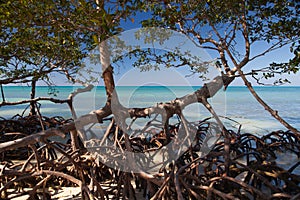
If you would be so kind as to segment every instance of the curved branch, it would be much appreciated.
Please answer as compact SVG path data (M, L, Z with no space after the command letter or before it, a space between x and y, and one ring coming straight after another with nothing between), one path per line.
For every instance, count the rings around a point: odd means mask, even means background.
M298 130L292 126L287 122L279 115L277 110L273 110L263 99L262 100L258 94L257 94L252 86L252 85L247 79L245 75L242 70L238 67L237 68L238 72L240 75L245 84L253 96L264 108L266 110L278 121L289 130L298 135L299 137L300 135L300 134L299 130Z
M222 87L230 84L235 78L230 76L224 75L220 76L216 76L211 82L204 84L204 86L192 93L179 98L177 98L169 102L159 103L154 106L145 108L130 108L118 107L121 109L115 109L121 114L128 117L133 118L135 117L140 118L144 118L149 116L152 114L158 114L165 113L170 117L176 114L180 114L179 112L187 106L194 103L203 103L203 99L207 99L213 97ZM117 104L114 105L118 106Z
M235 79L226 75L222 76L218 76L211 81L193 93L186 95L182 97L166 103L160 103L155 106L146 108L131 108L122 110L122 112L126 111L125 115L132 118L135 117L141 118L142 117L147 117L154 113L158 113L167 112L168 116L171 116L178 113L178 108L183 109L190 104L198 102L202 102L203 98L205 99L213 97L223 86L231 83ZM80 130L84 126L91 123L97 123L102 122L103 118L104 118L112 114L111 103L107 102L105 106L102 109L96 110L89 114L80 117L73 122L68 123L54 129L49 129L42 132L38 133L19 139L3 143L0 144L0 153L4 151L21 147L33 144L51 136L58 135L64 137L65 133L76 129L76 128Z
M73 127L69 124L66 124L63 129L52 128L45 131L30 135L23 138L17 139L12 141L1 143L0 144L0 153L1 153L8 150L15 149L29 145L34 144L47 138L53 136L59 136L63 138L65 137L64 131L62 130L71 128Z
M277 49L279 49L286 45L291 43L295 41L293 40L289 40L284 42L283 41L279 41L269 47L269 48L258 54L249 59L249 61L251 61L259 57L264 56L268 53L269 53Z
M40 170L40 171L33 173L32 176L39 176L44 174L52 176L61 177L74 183L80 187L82 187L82 185L83 185L81 180L77 179L72 176L69 175L62 172L55 171L45 170Z

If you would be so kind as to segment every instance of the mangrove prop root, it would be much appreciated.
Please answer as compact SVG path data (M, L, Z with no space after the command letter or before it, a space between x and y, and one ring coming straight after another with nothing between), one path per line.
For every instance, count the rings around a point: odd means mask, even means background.
M203 121L186 124L190 127L197 127L196 137L188 150L182 154L179 158L171 163L166 163L154 176L156 181L137 173L127 173L109 167L98 161L96 156L81 146L77 151L73 151L69 139L58 141L52 138L48 138L26 146L11 150L3 151L0 156L0 199L10 199L27 195L34 199L38 196L48 197L52 195L50 189L58 190L63 187L79 187L81 191L80 195L84 199L139 199L144 196L153 199L299 199L300 187L299 163L300 149L299 137L288 131L279 131L268 133L261 137L248 133L242 134L228 129L229 139L229 155L224 153L225 146L224 137L220 138L207 155L200 157L200 148L209 132L209 127L217 126L216 123L208 119ZM129 136L124 134L111 118L104 137L98 142L104 145L107 139L111 141L113 145L123 151L127 149L138 152L145 152L158 149L165 145L168 138L162 128L155 125L145 127L141 132ZM23 138L46 129L54 128L71 121L58 117L51 118L32 116L26 117L16 116L11 119L0 119L0 143ZM278 159L278 155L295 157L295 162L290 162L283 166ZM176 135L181 122L177 124L168 125L169 133ZM141 137L146 135L152 138Z

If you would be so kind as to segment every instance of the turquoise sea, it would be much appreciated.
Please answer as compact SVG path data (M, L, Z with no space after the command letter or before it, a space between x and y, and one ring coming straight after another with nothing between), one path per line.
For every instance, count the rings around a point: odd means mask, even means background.
M271 116L252 96L245 86L231 86L225 91L219 91L217 95L213 98L210 101L218 114L235 120L242 124L242 130L255 132L259 134L265 133L273 130L284 129L284 127L271 117ZM199 88L196 86L191 87L187 86L118 86L117 90L121 103L126 107L146 107L154 105L158 102L166 102L190 93ZM260 86L255 88L259 95L288 122L300 130L300 87L296 86ZM105 99L105 92L104 87L98 86L90 92L82 93L75 97L74 102L74 106L76 111L79 116L87 113L104 105ZM6 101L13 102L30 98L30 87L24 86L5 86L4 89ZM59 115L68 118L72 117L67 105L55 104L50 102L40 101L42 114L48 116L54 116ZM196 104L189 106L183 111L188 120L195 121L210 116L203 106ZM0 107L0 117L9 118L17 114L21 114L28 105L6 106ZM77 86L55 86L57 96L50 96L54 98L66 99L70 93L77 89ZM46 86L38 86L36 96L48 96L49 88ZM239 124L231 123L233 128L237 128ZM28 109L24 114L25 116L28 112Z

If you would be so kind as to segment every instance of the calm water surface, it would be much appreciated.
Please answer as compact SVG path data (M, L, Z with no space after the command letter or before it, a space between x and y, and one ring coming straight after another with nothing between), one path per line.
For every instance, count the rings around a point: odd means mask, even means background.
M220 90L217 95L210 101L216 111L220 115L225 116L233 119L241 123L244 131L254 131L258 133L280 129L284 129L277 121L273 119L269 113L259 104L256 101L245 87L235 86L230 86L226 92ZM131 86L121 86L117 88L118 95L122 104L127 107L145 107L154 105L158 102L165 102L190 93L200 87L176 86L143 86L139 87ZM273 109L278 110L279 114L288 122L297 128L300 128L300 87L254 87L258 93ZM105 99L105 92L104 87L98 86L90 92L80 94L75 98L74 103L76 111L79 116L87 113L104 105ZM4 89L6 101L14 102L30 98L30 87L22 86L6 86ZM56 104L49 102L41 102L41 112L47 116L51 116L60 115L67 118L72 117L67 105ZM190 120L198 120L211 115L200 105L195 104L187 107L184 111L185 116ZM16 114L21 114L28 105L18 105L16 106L6 106L0 107L0 116L7 118L11 117ZM57 92L56 97L52 95L55 98L66 99L70 93L79 87L67 86L58 86L54 88ZM37 96L48 96L49 88L44 86L37 86ZM239 126L233 123L233 126ZM26 110L25 115L29 112Z

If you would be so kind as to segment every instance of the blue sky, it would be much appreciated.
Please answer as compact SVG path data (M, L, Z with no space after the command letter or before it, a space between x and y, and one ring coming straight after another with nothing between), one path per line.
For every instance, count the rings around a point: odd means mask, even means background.
M155 71L151 71L139 73L139 70L131 68L129 63L125 63L124 65L116 69L115 70L115 80L117 84L124 85L135 85L131 80L135 80L135 84L138 85L148 84L152 78L152 82L159 82L160 84L173 85L187 85L185 84L194 85L202 85L203 82L200 80L196 74L190 77L184 77L190 73L188 68L172 69L176 73L169 73L173 75L167 76L171 69L166 69L161 71L161 73ZM243 69L245 73L249 72L253 69L257 69L262 68L268 66L272 62L286 62L294 56L289 50L289 46L286 46L274 51L256 59L247 64ZM141 27L140 22L150 16L148 13L138 13L133 20L122 21L121 26L127 31ZM251 53L252 56L262 52L266 47L267 44L263 42L258 42L252 46ZM283 77L291 81L291 84L285 84L288 85L300 85L300 77L299 73L295 75L284 75ZM62 81L63 77L59 75L55 75L54 80L58 85L66 85L66 81ZM218 71L215 68L210 69L209 78L213 78L214 76L218 75ZM231 85L244 85L240 78L237 78ZM174 81L179 74L182 77L178 79L185 79L184 83ZM132 37L128 37L128 43L134 43L135 39ZM211 59L215 59L217 54L209 52ZM255 85L255 81L249 76L249 80ZM197 53L196 50L194 50L194 53ZM101 80L99 85L102 85Z
M294 56L290 51L290 46L289 45L273 51L248 63L243 69L245 73L249 72L253 69L257 69L261 68L266 67L272 62L276 62L280 63L282 62L286 62ZM128 21L121 24L128 30L141 27L140 26L139 22L149 17L149 13L139 13L135 18L134 22ZM267 44L264 42L256 42L251 48L251 55L253 56L258 54L265 50ZM300 85L300 73L296 74L284 75L283 78L286 78L292 82L286 85ZM186 78L188 82L192 85L201 85L202 82L199 80L198 75L191 76L193 77ZM183 75L190 74L189 70L187 69L174 69L177 73L182 73ZM158 76L159 78L159 73L155 72L151 73L152 72L148 72L143 75L155 77L156 80ZM231 85L245 85L240 78L237 78ZM122 77L122 70L116 77L117 80ZM216 54L212 54L208 52L213 60L214 58L215 60ZM255 81L250 75L249 79L255 85ZM212 69L213 73L209 74L212 75L212 74L216 75L215 70ZM163 74L160 77L165 78ZM169 83L172 85L174 83ZM141 81L136 80L139 82Z
M266 67L272 62L286 62L294 56L289 50L290 46L288 45L286 46L271 52L248 63L243 69L245 73L249 72L253 69L257 69L261 68ZM133 22L129 20L130 21L123 21L121 24L125 30L135 29L136 28L140 28L140 23L141 21L150 17L150 13L138 13ZM261 53L265 49L267 44L264 42L256 42L251 48L251 56ZM291 81L291 84L286 85L300 85L300 75L298 72L297 74L285 75L283 77ZM197 74L193 76L188 78L184 78L192 85L200 85L203 83L199 79ZM161 76L162 79L165 79L164 73L160 75L156 72L150 73L152 72L144 72L144 76L150 77L154 77L156 79ZM184 75L190 74L189 70L186 68L184 69L174 69L176 73L180 73ZM245 85L240 78L237 78L231 85ZM122 72L125 72L129 70L121 71L116 76L116 83L122 76ZM217 75L217 72L213 69L211 69L210 76ZM213 60L217 55L208 52ZM249 80L255 85L255 80L250 77L249 76ZM173 81L169 84L173 85ZM142 82L137 80L136 78L137 82ZM137 71L136 69L132 71ZM122 80L124 84L124 80ZM200 53L203 54L203 52Z

